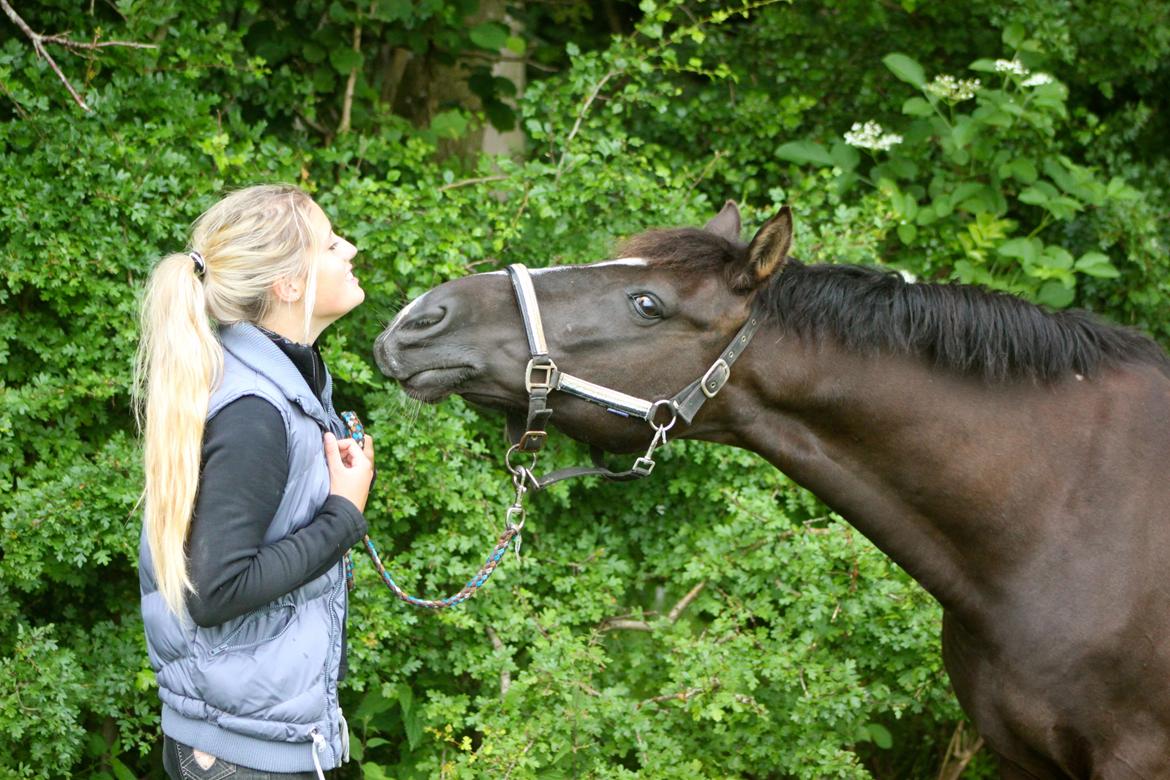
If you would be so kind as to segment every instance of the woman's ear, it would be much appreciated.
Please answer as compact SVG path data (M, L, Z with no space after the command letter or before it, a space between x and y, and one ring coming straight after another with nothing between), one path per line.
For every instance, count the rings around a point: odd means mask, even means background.
M285 277L275 282L272 287L273 292L277 300L283 303L294 303L302 299L304 293L302 281Z
M757 287L783 268L792 244L793 223L791 209L785 205L758 231L747 248L746 261L732 279L734 289L745 291Z

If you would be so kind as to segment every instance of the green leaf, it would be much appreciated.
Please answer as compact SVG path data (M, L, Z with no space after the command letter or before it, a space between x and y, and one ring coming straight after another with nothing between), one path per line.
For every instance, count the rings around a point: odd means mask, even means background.
M1044 283L1037 294L1037 301L1052 308L1061 309L1071 304L1075 298L1075 288L1068 288L1062 282L1051 280Z
M914 241L917 235L917 230L916 226L910 223L903 223L898 226L896 232L898 237L903 244L909 245Z
M1045 206L1054 198L1058 195L1057 190L1052 185L1042 181L1038 181L1034 185L1027 188L1020 193L1018 197L1020 201L1032 205Z
M509 28L500 22L488 21L473 27L469 32L470 39L478 47L492 51L497 51L505 46L510 36Z
M421 718L413 714L408 716L404 714L403 723L409 745L412 751L422 742L423 734L423 727Z
M921 207L915 220L918 226L926 226L935 222L939 219L940 215L936 208L934 203Z
M979 124L968 117L964 116L959 118L956 122L951 131L951 137L952 141L956 147L961 148L969 145L979 132Z
M1039 258L1042 246L1040 241L1036 238L1020 237L1005 242L997 247L996 251L1002 256L1016 258L1026 263L1035 263Z
M929 101L921 97L911 97L904 102L902 106L902 113L913 116L924 117L935 114L935 109Z
M1078 271L1087 275L1099 278L1120 278L1120 272L1112 263L1108 256L1099 252L1087 252L1077 260L1074 267Z
M898 78L920 89L924 88L926 81L924 71L920 64L908 56L900 53L891 53L882 59L883 64Z
M808 141L795 141L783 144L776 150L775 155L783 159L800 164L812 164L820 166L834 166L834 161L831 155L822 145Z
M98 758L102 756L107 752L109 745L103 736L98 732L94 731L90 731L87 736L87 754L92 758Z
M404 717L408 716L412 713L414 700L412 690L408 684L400 684L398 687L398 702L401 708Z
M137 780L137 775L133 772L117 757L109 758L111 770L112 768L116 780Z
M1044 268L1059 271L1067 271L1072 269L1074 265L1074 260L1071 254L1062 247L1055 245L1048 245L1044 249L1040 257L1040 263Z
M1038 179L1038 172L1036 166L1032 160L1025 158L1017 158L1001 167L1001 176L1009 176L1025 184L1032 184Z
M889 749L893 746L893 741L891 733L883 725L872 723L865 726L873 743L878 747L882 749Z
M358 720L368 720L392 707L395 702L384 695L381 686L373 685L367 690L353 716Z
M1013 22L1005 27L1002 34L1002 39L1005 45L1012 49L1018 49L1023 42L1026 36L1026 30L1021 24Z
M527 49L527 45L525 39L521 37L513 35L509 35L505 41L504 47L510 51L518 55L523 55Z
M833 165L845 171L853 171L859 163L861 158L857 149L843 142L838 141L832 145L829 154Z
M329 56L331 65L338 73L347 74L356 69L361 67L363 58L361 53L350 48L339 48L331 50Z
M302 56L308 63L317 64L323 62L328 54L322 46L314 42L310 41L305 43L302 49Z
M413 15L413 5L411 0L377 0L372 16L376 19L387 22L392 22L410 19Z
M980 72L996 73L995 60L991 59L979 59L972 63L968 68Z
M386 774L384 769L380 765L372 763L363 763L361 766L363 776L363 780L390 780L390 777Z
M450 109L434 116L431 123L431 129L438 137L454 139L460 137L467 129L469 122L468 118L458 109Z

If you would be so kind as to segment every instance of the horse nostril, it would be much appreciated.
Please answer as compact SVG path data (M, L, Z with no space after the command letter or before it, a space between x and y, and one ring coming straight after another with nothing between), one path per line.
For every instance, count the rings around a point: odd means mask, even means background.
M446 318L448 311L446 307L439 305L415 313L401 325L404 329L416 332L430 330L435 326L441 324Z

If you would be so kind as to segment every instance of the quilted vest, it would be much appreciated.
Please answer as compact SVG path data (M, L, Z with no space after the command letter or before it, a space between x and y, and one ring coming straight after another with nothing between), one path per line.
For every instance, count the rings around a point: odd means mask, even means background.
M140 540L139 567L142 612L150 661L157 677L164 732L172 738L233 763L270 772L313 771L313 750L325 770L339 766L348 750L348 732L338 704L337 689L347 597L343 562L300 588L246 614L211 628L198 627L187 616L177 617L167 607L158 590L145 530ZM330 478L321 440L325 429L344 437L346 428L332 407L332 384L328 374L320 402L294 365L262 331L244 322L219 329L219 336L225 353L222 383L211 393L208 420L233 400L249 395L262 397L280 411L286 429L288 477L283 497L264 537L265 543L277 541L311 522L329 495Z

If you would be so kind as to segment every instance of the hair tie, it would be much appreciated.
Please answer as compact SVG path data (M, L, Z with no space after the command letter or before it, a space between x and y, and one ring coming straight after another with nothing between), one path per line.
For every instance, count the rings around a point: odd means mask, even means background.
M189 255L194 263L195 271L198 276L203 276L206 270L206 264L202 255L197 251L190 251Z

